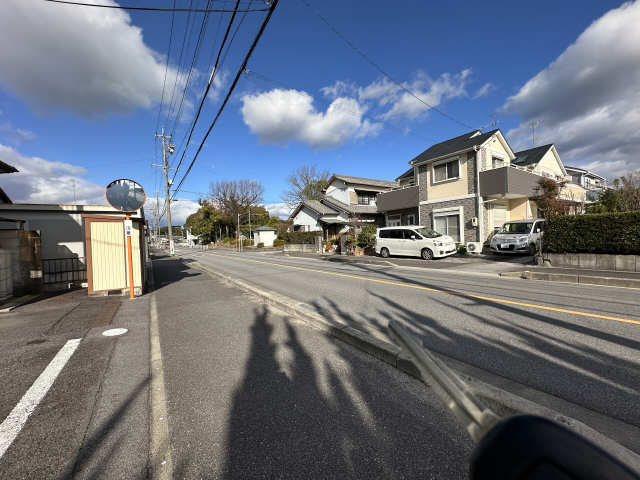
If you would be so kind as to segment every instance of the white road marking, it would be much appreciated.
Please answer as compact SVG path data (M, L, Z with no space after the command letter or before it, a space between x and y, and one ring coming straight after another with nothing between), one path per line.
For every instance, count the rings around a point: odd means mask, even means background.
M124 334L128 332L128 329L124 328L112 328L114 329L109 329L102 332L102 335L105 336L109 337L114 336L119 336Z
M3 456L22 429L28 418L35 409L53 384L57 377L73 354L82 340L80 339L73 339L66 342L14 408L6 418L0 425L0 459Z

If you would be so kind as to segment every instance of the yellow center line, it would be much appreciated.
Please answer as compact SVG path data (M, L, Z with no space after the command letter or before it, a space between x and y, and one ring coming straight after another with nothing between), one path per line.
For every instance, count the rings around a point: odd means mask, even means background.
M328 275L365 281L382 284L396 286L418 290L441 293L463 297L477 299L496 303L512 305L557 312L571 314L584 317L610 320L625 323L640 325L640 320L630 319L612 316L573 310L523 302L509 300L441 289L401 282L371 278L358 275L335 272L318 269L310 268L251 259L244 257L237 257L223 254L224 257L239 260L248 261L261 264L272 265L292 269L317 273Z

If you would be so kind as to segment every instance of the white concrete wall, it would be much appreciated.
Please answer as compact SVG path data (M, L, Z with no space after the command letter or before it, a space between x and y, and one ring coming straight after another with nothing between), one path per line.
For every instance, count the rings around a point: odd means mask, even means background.
M318 223L319 216L317 213L311 210L304 206L296 215L293 219L293 225L298 225L308 227L303 230L308 231L312 231L323 230L319 222Z
M350 199L349 192L354 192L354 189L341 180L335 179L328 187L326 191L326 195L330 196L346 204L350 204Z
M41 239L42 259L81 257L85 257L84 238L84 228L81 213L53 212L13 212L1 211L0 216L7 218L25 219L24 230L40 230ZM1 222L0 229L13 229L17 227L15 223Z
M276 239L276 231L259 231L254 233L254 245L256 248L259 243L263 243L265 247L272 247L275 239Z

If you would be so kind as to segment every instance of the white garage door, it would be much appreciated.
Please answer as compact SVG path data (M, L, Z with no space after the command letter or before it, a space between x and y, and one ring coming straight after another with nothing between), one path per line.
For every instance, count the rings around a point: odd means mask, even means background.
M492 206L492 219L493 225L491 226L495 229L497 227L502 228L503 224L507 222L508 218L507 217L507 206L502 204L495 204L495 202Z

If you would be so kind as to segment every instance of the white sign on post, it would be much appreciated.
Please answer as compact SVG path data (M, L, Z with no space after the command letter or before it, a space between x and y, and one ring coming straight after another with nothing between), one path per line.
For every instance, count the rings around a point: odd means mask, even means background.
M125 218L124 223L125 236L129 237L132 236L132 220L130 219L126 219Z

